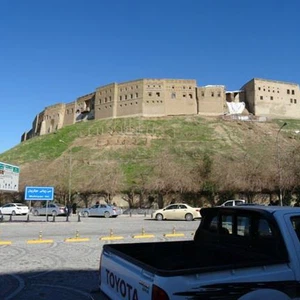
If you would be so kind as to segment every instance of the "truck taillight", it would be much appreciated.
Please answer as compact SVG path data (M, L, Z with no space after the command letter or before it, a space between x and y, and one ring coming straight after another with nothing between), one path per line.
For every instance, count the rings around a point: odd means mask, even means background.
M153 285L152 288L152 300L169 300L169 297L165 291L159 287L155 285Z

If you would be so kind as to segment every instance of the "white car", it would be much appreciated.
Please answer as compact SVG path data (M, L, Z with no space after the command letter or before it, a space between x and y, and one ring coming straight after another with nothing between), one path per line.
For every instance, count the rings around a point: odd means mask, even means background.
M238 200L229 200L225 201L222 205L221 203L221 206L233 206L242 205L246 203L246 201L241 199L236 199Z
M0 214L7 215L25 215L29 213L29 207L21 203L8 203L0 207Z
M179 219L189 221L191 221L197 218L200 218L201 216L200 212L200 208L194 208L186 204L182 203L177 203L175 204L171 204L162 209L158 210L154 212L154 218L159 221L166 219L174 219L172 220Z

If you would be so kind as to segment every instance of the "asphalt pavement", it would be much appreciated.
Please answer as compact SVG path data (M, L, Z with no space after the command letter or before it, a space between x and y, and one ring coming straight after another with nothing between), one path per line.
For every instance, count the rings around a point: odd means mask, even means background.
M102 245L109 243L129 243L192 239L195 231L199 224L198 220L190 222L182 221L153 221L150 216L140 215L122 215L116 218L80 218L76 215L65 217L48 218L44 217L35 217L30 214L29 218L25 216L15 216L11 219L6 215L0 225L0 299L8 300L39 299L44 300L61 299L68 300L101 299L98 293L98 272ZM183 233L181 237L169 237L174 233Z

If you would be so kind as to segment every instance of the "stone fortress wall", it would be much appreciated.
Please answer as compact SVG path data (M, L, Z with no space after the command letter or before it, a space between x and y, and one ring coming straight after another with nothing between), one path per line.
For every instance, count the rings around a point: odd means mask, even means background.
M190 79L141 79L119 83L113 83L96 88L94 92L84 95L69 103L59 103L47 107L34 118L31 129L21 135L21 142L36 136L43 135L55 132L65 126L74 124L77 122L85 120L119 118L139 116L144 117L157 117L187 115L198 115L217 116L234 114L258 116L265 118L300 118L300 93L299 84L273 80L254 78L235 91L227 91L224 85L217 85L197 86L196 80ZM237 107L236 112L231 108Z

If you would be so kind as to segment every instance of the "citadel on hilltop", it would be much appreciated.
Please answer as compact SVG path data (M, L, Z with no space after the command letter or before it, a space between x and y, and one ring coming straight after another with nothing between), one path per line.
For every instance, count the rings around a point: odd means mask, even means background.
M250 119L265 120L269 118L300 118L300 92L298 84L279 81L253 78L237 91L227 91L224 85L217 85L197 86L196 80L184 79L142 79L120 83L113 83L99 87L92 93L79 97L74 102L56 104L47 107L35 117L31 129L22 135L21 142L36 136L43 135L55 132L65 126L74 124L80 121L87 120L132 117L138 116L143 117L158 117L184 115L231 116L245 120Z

